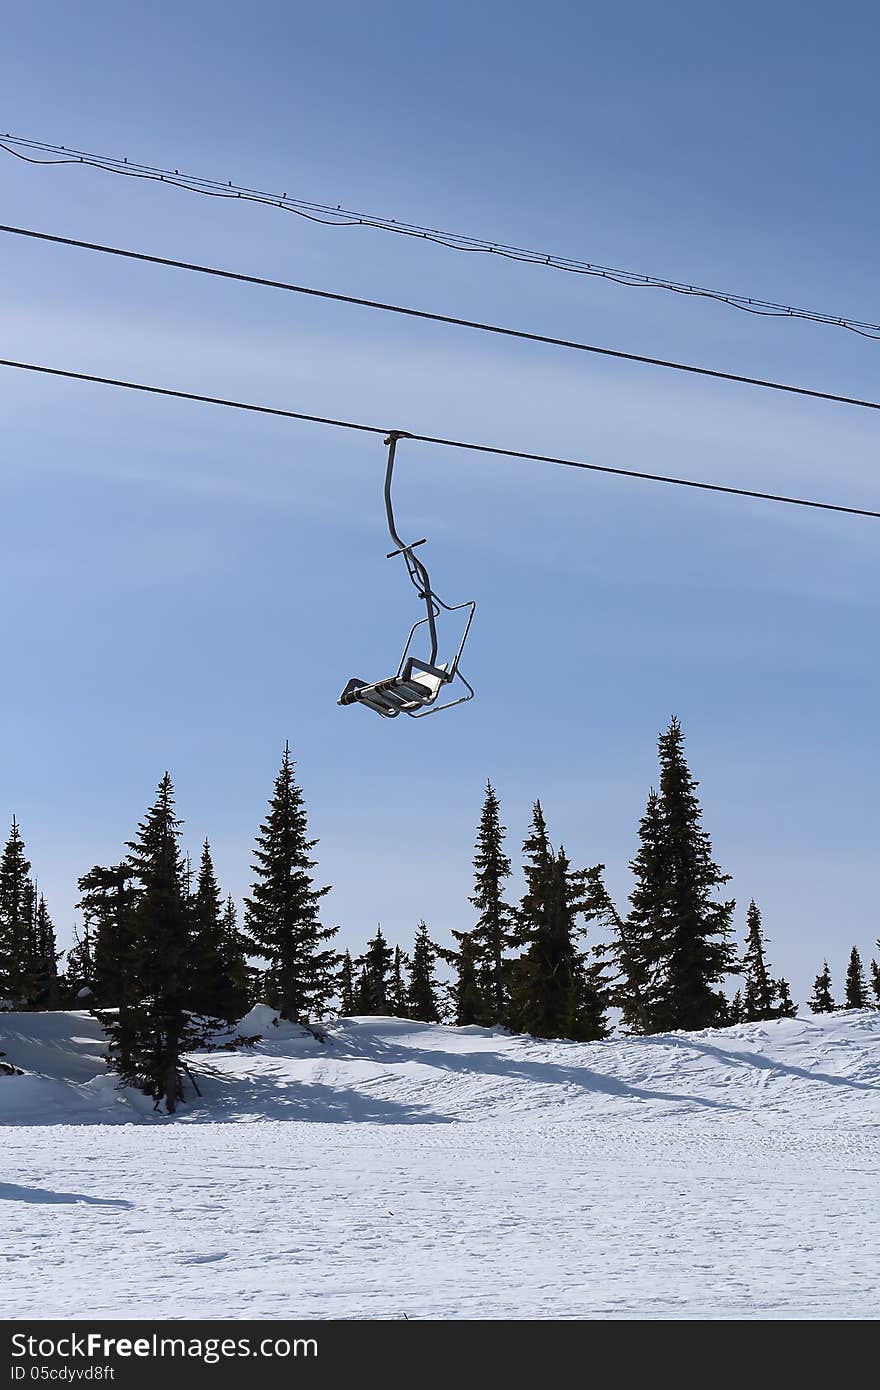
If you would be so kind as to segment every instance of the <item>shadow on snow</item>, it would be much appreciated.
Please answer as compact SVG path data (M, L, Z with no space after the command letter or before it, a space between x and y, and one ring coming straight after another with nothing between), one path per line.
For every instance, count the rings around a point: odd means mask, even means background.
M75 1193L61 1192L41 1188L21 1186L17 1184L0 1182L0 1200L16 1201L37 1204L51 1204L84 1205L122 1209L132 1209L133 1203L123 1199L103 1199Z

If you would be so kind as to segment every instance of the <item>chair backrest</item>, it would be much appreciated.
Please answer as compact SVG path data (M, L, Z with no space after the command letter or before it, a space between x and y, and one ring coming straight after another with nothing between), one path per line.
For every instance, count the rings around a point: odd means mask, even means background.
M417 661L413 659L409 679L420 686L428 689L431 693L430 698L434 700L442 686L448 682L449 677L445 663L439 666L433 671L425 671Z

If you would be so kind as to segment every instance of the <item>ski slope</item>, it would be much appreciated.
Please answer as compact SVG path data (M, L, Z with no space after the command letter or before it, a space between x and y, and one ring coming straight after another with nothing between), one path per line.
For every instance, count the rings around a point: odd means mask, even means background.
M7 1317L401 1318L875 1318L878 1306L880 1082L880 1011L851 1012L695 1033L577 1045L389 1019L352 1019L335 1022L324 1045L259 1008L244 1031L265 1031L254 1049L192 1056L201 1092L175 1120L155 1115L144 1097L118 1091L105 1069L101 1031L88 1014L0 1014L0 1048L25 1075L0 1075L0 1279Z

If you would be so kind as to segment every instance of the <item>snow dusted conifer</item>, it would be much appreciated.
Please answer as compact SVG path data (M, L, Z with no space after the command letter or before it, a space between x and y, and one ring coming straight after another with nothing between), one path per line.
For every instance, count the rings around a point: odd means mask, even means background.
M416 930L411 961L408 997L408 1011L411 1018L425 1022L439 1022L440 1015L434 970L437 953L430 939L426 924L422 920Z
M835 1008L831 992L831 977L827 959L823 964L823 969L815 979L813 994L809 1002L809 1007L814 1014L827 1013L833 1012Z
M728 1022L730 1025L739 1024L744 1021L745 1015L742 991L738 988L733 997L728 1008Z
M281 768L277 775L267 817L258 831L254 869L256 877L250 898L245 901L245 932L251 952L269 962L269 971L281 1016L293 1022L307 1023L310 1016L321 1017L335 991L338 955L325 945L336 933L336 928L322 928L319 919L319 902L330 888L316 888L311 873L317 863L309 856L317 841L308 839L306 814L302 794L295 780L289 745L285 745Z
M742 965L745 978L744 1001L744 1015L746 1021L765 1021L774 1017L775 982L770 978L765 953L765 940L762 930L760 911L752 898L749 905L747 917L747 940Z
M850 1009L863 1009L869 1006L868 990L860 954L854 945L850 954L845 983L845 1008Z
M503 848L505 828L501 823L499 802L491 782L487 782L477 838L474 861L474 893L469 900L479 913L478 921L470 933L475 956L481 1002L481 1021L489 1025L506 1023L509 1012L507 968L505 954L512 943L515 914L504 898L504 883L510 877L511 863Z
M875 999L875 1007L880 1008L880 964L873 958L870 964L871 980L871 986ZM880 941L877 942L878 946L880 946Z

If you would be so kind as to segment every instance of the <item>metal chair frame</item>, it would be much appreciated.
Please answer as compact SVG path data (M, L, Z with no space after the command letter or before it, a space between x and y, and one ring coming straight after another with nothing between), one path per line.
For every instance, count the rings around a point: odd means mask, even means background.
M475 600L453 605L447 604L433 591L427 569L414 550L425 543L426 537L411 543L404 542L397 531L392 503L392 481L398 440L406 436L404 432L392 431L384 441L388 449L384 486L384 498L388 530L396 548L387 554L387 559L402 555L411 582L425 605L426 615L414 623L409 632L395 676L370 684L354 679L350 680L339 699L338 704L363 703L385 717L393 717L402 712L413 718L421 718L472 699L475 692L458 668L476 607ZM436 622L441 610L451 613L467 610L467 617L458 647L451 662L437 666L438 640ZM422 626L427 626L431 653L426 661L409 655L414 636ZM464 694L438 705L434 704L443 686L452 684L457 678L465 688ZM430 686L421 684L414 672L421 672L440 682L432 695Z

